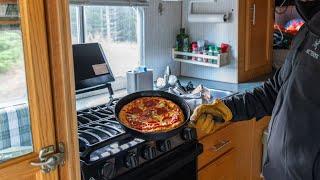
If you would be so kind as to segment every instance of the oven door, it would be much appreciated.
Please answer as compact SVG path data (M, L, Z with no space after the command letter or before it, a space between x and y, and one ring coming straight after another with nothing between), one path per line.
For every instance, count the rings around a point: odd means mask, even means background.
M146 163L139 167L121 176L116 178L122 180L126 179L153 180L167 180L176 179L193 180L197 180L197 157L203 152L203 148L202 144L198 143L198 141L193 141L182 145L159 157L151 161Z

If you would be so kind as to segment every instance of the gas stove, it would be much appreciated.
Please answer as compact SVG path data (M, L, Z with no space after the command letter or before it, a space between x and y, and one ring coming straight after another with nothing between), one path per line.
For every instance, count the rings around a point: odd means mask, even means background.
M113 113L114 107L117 102L117 99L109 102L109 103L79 111L77 112L79 141L81 165L82 179L86 180L111 179L123 176L131 171L157 159L185 144L195 142L196 140L196 131L192 128L186 128L170 138L159 141L144 141L146 140L136 138L125 132L121 125L117 121Z
M77 111L79 148L81 169L81 175L83 180L133 179L145 180L150 179L196 179L197 171L197 157L202 151L202 145L198 143L195 129L187 127L178 132L169 138L159 141L149 141L137 138L125 131L117 121L114 114L114 108L119 99L113 99L113 91L110 82L115 81L109 65L101 47L98 43L90 43L84 44L73 45L73 51L75 70L76 93L81 94L101 89L108 89L110 101L108 103Z

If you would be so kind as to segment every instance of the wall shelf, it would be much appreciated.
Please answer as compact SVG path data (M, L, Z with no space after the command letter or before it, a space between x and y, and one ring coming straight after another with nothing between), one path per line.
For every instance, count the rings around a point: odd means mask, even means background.
M0 0L0 4L17 4L18 2L18 0Z
M20 18L19 17L15 18L1 17L0 18L0 25L11 25L20 24Z
M172 58L174 61L184 63L197 65L202 66L218 68L228 64L228 61L229 53L223 53L216 56L205 55L201 54L196 54L188 52L183 52L177 51L174 49L172 49ZM192 60L191 61L192 57L201 58L210 60L214 60L214 63L204 62ZM186 57L186 60L185 58L181 58L181 56Z
M17 5L18 1L16 0L0 0L0 25L13 25L20 24L19 10L18 3Z

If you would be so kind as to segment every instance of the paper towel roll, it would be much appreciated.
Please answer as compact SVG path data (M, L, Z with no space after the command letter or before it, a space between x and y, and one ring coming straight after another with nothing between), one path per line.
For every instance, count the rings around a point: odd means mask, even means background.
M228 18L228 15L226 14L189 14L188 17L188 21L191 22L226 22Z
M201 14L193 13L192 9L193 7L193 3L211 2L213 0L190 0L188 10L188 21L191 22L200 22L211 23L209 22L220 23L225 22L230 18L230 14L227 12L223 13L205 14Z

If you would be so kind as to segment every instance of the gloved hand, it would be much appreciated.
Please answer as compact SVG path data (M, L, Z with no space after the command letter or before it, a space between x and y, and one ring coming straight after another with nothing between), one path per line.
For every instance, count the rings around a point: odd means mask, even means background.
M198 106L194 111L191 117L191 120L197 129L201 130L207 133L209 133L213 131L215 127L215 118L221 118L226 122L231 120L233 116L231 110L224 104L222 100L217 99L211 104L207 104Z

